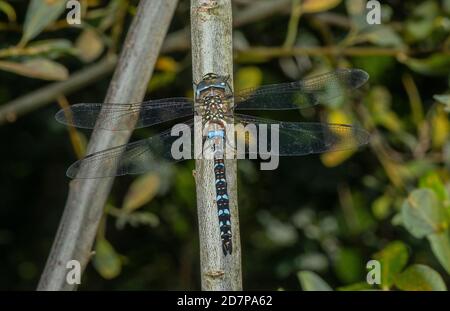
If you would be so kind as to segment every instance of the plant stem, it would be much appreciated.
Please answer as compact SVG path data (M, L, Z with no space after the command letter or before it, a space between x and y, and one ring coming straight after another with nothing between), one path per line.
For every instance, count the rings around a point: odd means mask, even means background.
M198 212L200 244L201 274L202 290L242 290L241 257L237 196L237 183L236 172L237 166L235 160L225 160L226 176L228 188L229 206L231 213L233 250L231 255L224 255L222 250L217 212L214 166L214 160L196 160L196 173L197 206ZM233 85L232 19L231 0L191 0L191 20L193 79L197 84L206 73L213 73L223 76L230 76L229 83ZM200 132L195 133L196 137L202 137L200 125Z

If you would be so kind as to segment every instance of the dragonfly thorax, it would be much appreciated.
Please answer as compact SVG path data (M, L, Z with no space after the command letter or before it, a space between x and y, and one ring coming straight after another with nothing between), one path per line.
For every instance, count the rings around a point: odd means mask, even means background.
M227 107L226 103L224 101L224 96L221 94L211 94L213 95L208 95L202 98L201 107L202 107L201 112L206 121L218 121L223 119L226 113Z
M212 121L213 122L219 122L223 120L229 109L227 100L232 94L232 89L228 82L230 76L220 76L213 73L209 73L204 75L202 80L197 84L195 84L195 101L199 108L199 112L206 122Z

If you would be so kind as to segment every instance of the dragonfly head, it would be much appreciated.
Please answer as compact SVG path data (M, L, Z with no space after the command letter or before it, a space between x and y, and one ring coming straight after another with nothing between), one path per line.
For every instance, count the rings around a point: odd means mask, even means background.
M208 73L203 76L203 77L201 81L197 84L194 83L195 94L197 99L201 97L202 93L207 90L216 89L225 93L226 94L230 94L232 91L228 81L230 77L228 76L220 76L216 74L212 73Z

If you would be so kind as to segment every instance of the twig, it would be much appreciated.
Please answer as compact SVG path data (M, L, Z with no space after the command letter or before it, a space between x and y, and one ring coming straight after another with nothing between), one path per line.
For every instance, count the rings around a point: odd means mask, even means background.
M390 48L366 47L347 47L343 48L338 46L330 46L328 47L294 47L290 48L276 47L254 47L239 51L237 51L236 56L238 58L249 59L274 58L290 56L305 55L315 56L332 55L359 56L399 56L408 52L406 49Z
M201 269L202 290L242 290L240 237L237 201L237 185L236 170L237 166L235 160L225 160L226 174L228 188L229 206L231 211L233 251L231 255L224 255L221 246L220 233L217 215L217 209L213 160L196 160L196 175L197 204L199 224ZM226 76L230 76L229 85L233 85L232 17L231 0L191 0L192 59L193 67L193 82L199 82L205 74L210 73ZM195 132L196 137L201 137L201 132Z
M75 73L67 80L50 84L36 91L30 93L5 104L0 105L0 125L1 125L7 122L14 122L18 117L52 102L60 95L67 95L80 89L92 82L97 80L111 72L117 63L117 58L111 55L103 60L87 68Z
M65 208L53 246L38 286L38 290L73 290L76 285L66 283L66 264L72 260L77 260L84 271L90 257L91 249L103 211L104 206L112 185L114 178L105 178L101 179L79 179L71 182L69 193ZM164 38L167 32L177 1L173 0L158 0L148 1L142 0L139 5L137 14L129 30L119 62L113 78L109 87L105 102L138 102L142 100L144 95ZM87 152L90 153L126 143L131 133L127 131L116 132L101 130L98 125L92 133ZM107 121L100 117L97 124ZM82 168L80 173L84 173Z

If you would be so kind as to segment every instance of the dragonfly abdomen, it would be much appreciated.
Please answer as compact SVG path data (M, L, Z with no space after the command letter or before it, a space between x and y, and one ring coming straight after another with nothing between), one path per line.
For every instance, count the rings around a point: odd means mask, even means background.
M225 166L223 156L224 155L223 144L225 140L225 133L223 129L210 131L207 138L216 140L216 143L214 147L214 170L215 178L216 198L216 202L218 211L219 225L223 251L224 255L231 254L232 252L231 215L229 207L229 200L227 186Z
M216 193L216 199L218 211L219 224L223 251L225 255L232 253L232 244L231 237L232 239L231 228L231 218L229 206L229 200L228 195L224 160L215 157L214 162L215 181Z

